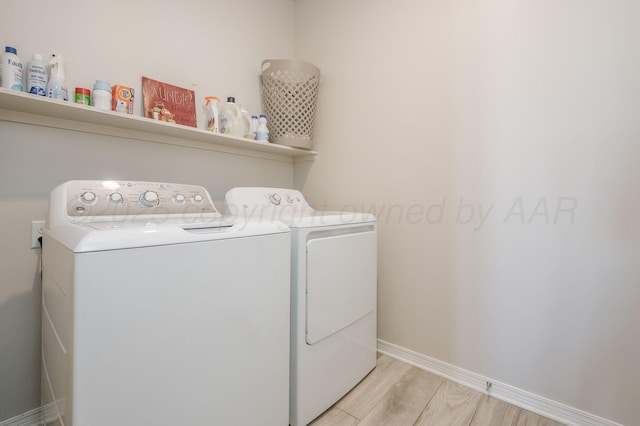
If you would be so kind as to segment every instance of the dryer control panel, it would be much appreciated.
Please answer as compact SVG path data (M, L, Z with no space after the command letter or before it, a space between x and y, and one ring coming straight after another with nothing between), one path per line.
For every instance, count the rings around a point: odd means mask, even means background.
M100 181L86 180L67 182L66 191L66 212L69 217L129 216L134 218L147 215L175 215L194 214L219 215L206 189L196 185L134 181Z
M228 191L225 196L225 209L224 213L233 216L240 216L244 218L253 217L264 218L272 220L280 219L284 216L302 216L308 214L312 214L313 210L306 201L302 193L296 190L283 188L257 187L237 187Z
M279 206L299 206L296 208L308 208L309 206L301 192L292 189L263 187L238 187L228 191L225 198L227 202L234 205L246 207L251 206L269 206L275 208Z

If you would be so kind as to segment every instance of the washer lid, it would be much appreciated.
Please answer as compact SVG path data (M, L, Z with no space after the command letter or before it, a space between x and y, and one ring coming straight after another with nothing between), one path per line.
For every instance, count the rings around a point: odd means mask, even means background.
M212 221L185 223L179 220L160 223L156 221L147 221L93 222L69 224L64 224L50 228L45 228L45 238L53 238L75 253L135 248L211 241L235 238L241 238L290 232L289 228L278 222L243 221L233 219Z

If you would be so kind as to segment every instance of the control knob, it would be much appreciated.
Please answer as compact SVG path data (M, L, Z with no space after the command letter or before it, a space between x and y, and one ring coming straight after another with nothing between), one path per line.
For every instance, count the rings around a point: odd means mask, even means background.
M145 191L144 193L140 194L139 199L140 204L146 207L153 207L158 205L159 203L159 194L153 191Z
M183 204L185 201L185 196L182 194L177 194L173 196L173 199L174 203L179 204Z
M281 201L281 199L280 195L276 194L272 194L269 196L269 200L272 204L276 205L280 205Z
M86 204L93 204L96 200L96 194L90 191L85 191L80 197L81 201Z
M123 202L123 198L122 194L116 192L109 195L109 201L114 204L122 204Z
M193 204L198 205L202 204L203 200L203 199L202 195L198 194L196 194L192 196L191 200Z

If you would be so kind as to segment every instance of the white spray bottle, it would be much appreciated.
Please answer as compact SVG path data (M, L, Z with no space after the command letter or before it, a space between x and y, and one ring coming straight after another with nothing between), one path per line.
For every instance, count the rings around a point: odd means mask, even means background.
M65 58L61 55L57 55L53 54L49 62L50 67L49 78L46 88L46 93L48 97L61 100L68 101L68 92L66 86L64 64L65 66Z

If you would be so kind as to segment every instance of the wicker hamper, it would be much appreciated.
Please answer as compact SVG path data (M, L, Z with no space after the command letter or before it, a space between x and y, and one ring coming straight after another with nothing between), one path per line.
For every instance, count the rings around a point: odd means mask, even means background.
M271 141L277 144L306 149L311 149L314 122L319 85L320 71L316 66L305 62L293 60L265 60L262 64L262 71L261 78L264 109L267 119Z

